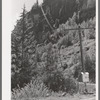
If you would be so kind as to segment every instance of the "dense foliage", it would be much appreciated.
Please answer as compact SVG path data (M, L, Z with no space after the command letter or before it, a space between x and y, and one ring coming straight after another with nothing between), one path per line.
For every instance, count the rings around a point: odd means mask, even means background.
M45 12L47 12L47 17L54 30L51 30L49 26L44 18L42 12L41 13L41 8L37 3L32 7L31 11L27 12L26 11L25 6L24 8L20 20L18 20L14 29L12 32L11 37L11 44L12 42L11 49L11 57L12 55L11 64L11 82L12 96L12 100L14 99L14 97L19 99L18 95L22 96L22 97L26 95L29 96L35 97L42 96L46 96L47 93L63 91L63 92L67 92L71 94L77 92L77 88L78 86L77 82L77 78L79 78L81 70L83 72L80 57L79 30L67 30L70 29L77 29L80 23L80 27L82 28L86 28L95 27L95 22L96 22L94 10L95 10L95 5L94 7L95 2L90 3L91 0L87 0L85 3L86 0L79 0L80 2L80 10L81 8L80 17L80 21L78 24L77 21L77 4L76 0L44 0L43 4L42 5ZM84 68L85 66L87 72L89 72L90 78L90 82L95 82L95 37L96 33L94 28L90 29L81 29L80 33L82 34L82 40L84 59ZM59 19L58 23L56 23L56 19ZM89 13L90 11L89 15L86 14L89 14L85 11L86 9ZM81 17L84 15L84 18Z

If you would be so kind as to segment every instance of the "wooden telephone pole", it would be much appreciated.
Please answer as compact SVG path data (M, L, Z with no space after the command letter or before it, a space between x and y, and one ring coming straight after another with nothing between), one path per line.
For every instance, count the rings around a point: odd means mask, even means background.
M84 73L85 73L85 69L83 56L83 50L82 41L82 37L81 33L80 26L78 26L79 30L78 33L79 31L79 37L80 43L80 47L81 59L82 68Z
M79 34L80 46L81 59L82 68L84 75L85 73L86 70L85 69L83 56L83 51L82 42L82 38L81 34L80 25L78 26L79 28ZM86 84L86 82L84 82L85 88L84 93L87 93L88 92Z
M80 47L81 59L82 69L85 74L85 69L83 56L83 49L82 42L82 38L80 25L79 23L78 27L79 39L80 43ZM79 11L78 13L78 21L79 19Z
M86 70L85 69L83 56L83 51L82 42L82 38L80 25L79 23L78 27L79 36L80 44L80 49L81 57L81 61L83 73L84 75ZM80 5L79 0L77 0L78 9L77 12L77 21L79 22L79 17L80 11L79 10L80 8L79 7ZM87 90L86 82L82 81L84 82L85 90L84 88L84 93L85 93L89 92ZM82 78L83 78L83 77L82 76Z

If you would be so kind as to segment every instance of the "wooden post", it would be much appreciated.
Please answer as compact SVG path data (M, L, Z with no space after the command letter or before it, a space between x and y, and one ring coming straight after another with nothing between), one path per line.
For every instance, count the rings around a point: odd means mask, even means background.
M81 34L80 25L78 26L79 30L79 37L80 43L80 47L81 59L82 68L84 73L85 73L85 70L83 58L83 51L82 42L82 38Z
M79 30L79 34L80 46L81 59L82 68L84 75L85 73L86 70L85 69L83 56L83 51L82 42L82 38L81 34L80 25L78 26ZM84 83L85 89L84 91L85 95L88 91L87 90L87 86L85 81Z
M78 25L79 38L80 42L80 47L81 59L82 68L84 75L85 73L85 69L83 57L83 52L82 43L82 39L81 32L80 25ZM79 15L80 11L79 9L81 8L79 7L80 3L79 0L76 0L78 8L77 13L77 19L79 24ZM85 87L85 91L83 92L87 93L86 82L84 82Z

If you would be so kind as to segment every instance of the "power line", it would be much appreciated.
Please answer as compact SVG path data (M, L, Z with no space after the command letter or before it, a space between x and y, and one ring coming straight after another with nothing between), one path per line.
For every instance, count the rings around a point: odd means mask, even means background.
M95 27L93 27L87 28L89 27L85 28L83 28L79 27L81 28L77 28L73 29L75 28L71 29L73 28L69 29L64 29L67 30L78 30L81 29L79 30L90 29L94 29L95 31Z

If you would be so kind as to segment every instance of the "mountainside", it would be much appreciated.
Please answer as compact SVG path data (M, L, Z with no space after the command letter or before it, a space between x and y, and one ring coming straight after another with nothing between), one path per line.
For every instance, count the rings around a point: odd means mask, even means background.
M83 63L85 70L85 71L89 72L89 83L95 83L95 64L96 60L95 49L96 44L95 41L96 36L95 27L96 23L95 10L95 0L43 0L43 4L39 5L38 4L38 0L37 3L33 5L32 9L28 12L26 11L25 7L24 7L20 20L18 20L14 29L12 32L11 37L11 57L12 55L11 64L11 81L12 96L17 95L15 92L21 90L20 95L22 91L26 91L30 94L28 90L32 88L31 93L32 92L34 96L43 96L52 91L53 92L57 92L61 91L66 92L71 94L76 93L77 93L77 86L78 81L81 81L80 77L80 72L84 71L83 70L81 62L80 43L80 35L81 33L81 37L83 56ZM79 8L79 21L78 18L78 14L77 12ZM80 30L79 28L80 25Z
M49 20L49 22L53 28L54 29L59 27L59 24L65 23L68 19L72 17L74 12L77 12L78 7L77 4L76 0L52 0L54 1L50 0L44 0L44 3L42 5L44 11L48 20ZM27 12L25 16L26 21L27 19L26 27L29 23L30 27L28 30L30 33L30 31L34 31L35 39L36 39L38 43L43 43L46 39L47 37L48 39L47 33L49 30L51 35L52 34L51 29L45 19L41 10L41 7L37 4L36 4L32 7L31 11ZM80 16L79 23L83 23L81 22L86 21L94 17L95 17L95 0L80 0Z

